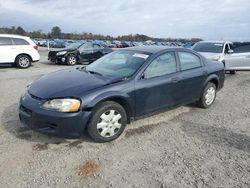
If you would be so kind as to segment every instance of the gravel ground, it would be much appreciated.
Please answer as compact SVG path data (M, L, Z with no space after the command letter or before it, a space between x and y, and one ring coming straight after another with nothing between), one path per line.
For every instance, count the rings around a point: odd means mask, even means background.
M100 144L92 142L87 135L80 139L73 140L50 137L34 132L22 126L18 119L18 104L19 98L28 83L46 73L69 67L54 65L46 61L46 49L41 49L42 59L27 71L5 66L0 67L0 152L0 187L112 187L204 187L250 187L250 72L240 72L233 76L227 75L224 89L217 94L217 99L212 107L206 110L190 106L182 107L133 122L119 139L110 143Z

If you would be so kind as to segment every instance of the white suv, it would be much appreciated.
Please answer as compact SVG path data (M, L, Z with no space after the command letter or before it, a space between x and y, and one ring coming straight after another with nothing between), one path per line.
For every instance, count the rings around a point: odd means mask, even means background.
M16 66L20 68L26 68L30 67L32 62L36 62L40 60L40 56L37 50L37 46L29 37L14 35L0 34L0 63L15 63Z

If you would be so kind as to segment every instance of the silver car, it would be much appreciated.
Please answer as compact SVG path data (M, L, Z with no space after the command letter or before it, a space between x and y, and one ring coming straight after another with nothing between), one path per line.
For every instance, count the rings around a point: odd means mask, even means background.
M225 66L225 70L230 72L231 74L235 74L235 71L241 71L250 70L250 42L238 43L234 43L227 41L203 41L197 43L193 46L193 50L194 50L198 52L207 58L212 60L219 61L223 62Z

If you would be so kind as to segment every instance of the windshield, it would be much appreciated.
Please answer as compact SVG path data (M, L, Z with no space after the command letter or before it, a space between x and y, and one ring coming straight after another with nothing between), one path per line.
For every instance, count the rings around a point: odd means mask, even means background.
M75 42L77 43L73 43L67 46L66 49L75 49L81 46L83 43L79 42Z
M128 77L132 76L141 66L146 60L149 56L150 55L139 52L131 51L130 51L120 50L122 51L117 51L104 56L86 67L86 71L89 71L98 73L102 75L116 77L122 77L120 78Z
M214 43L203 42L195 44L195 47L194 45L193 50L197 51L198 52L202 52L217 53L222 53L223 51L223 45L225 44L221 43Z

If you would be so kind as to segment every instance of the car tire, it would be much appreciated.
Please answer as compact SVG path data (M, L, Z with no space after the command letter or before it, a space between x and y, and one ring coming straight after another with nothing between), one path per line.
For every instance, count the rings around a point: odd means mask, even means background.
M67 58L67 64L71 66L78 64L77 63L77 59L75 55L71 54L72 55L68 55Z
M30 67L31 65L31 58L29 56L25 55L20 55L16 57L15 63L18 68L25 69Z
M105 142L109 142L114 140L118 138L123 132L126 126L127 122L127 116L126 112L123 107L119 104L111 101L106 101L108 102L103 102L96 106L93 110L93 115L89 123L88 122L87 130L89 135L94 141L102 143Z
M231 70L230 72L229 70L229 74L233 75L237 73L236 72L235 70Z
M199 107L204 108L208 108L212 105L215 100L216 96L216 89L217 89L214 83L209 82L203 91L202 95L200 99L197 104L198 104Z

